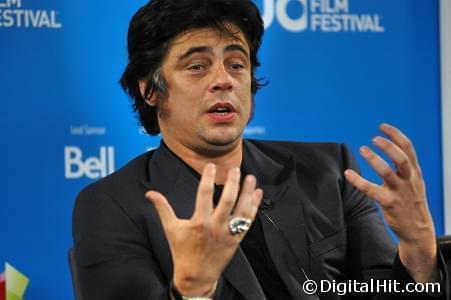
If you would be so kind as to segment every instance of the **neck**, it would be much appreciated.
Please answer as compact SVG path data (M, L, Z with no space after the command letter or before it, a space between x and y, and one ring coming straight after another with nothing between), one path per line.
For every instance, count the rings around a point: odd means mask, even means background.
M185 146L178 143L174 143L170 140L164 140L165 144L180 158L198 173L201 174L204 168L207 163L214 163L216 166L216 173L215 184L223 185L226 181L228 172L231 168L240 168L243 154L242 137L232 146L230 146L219 149L211 149L205 150L193 149Z

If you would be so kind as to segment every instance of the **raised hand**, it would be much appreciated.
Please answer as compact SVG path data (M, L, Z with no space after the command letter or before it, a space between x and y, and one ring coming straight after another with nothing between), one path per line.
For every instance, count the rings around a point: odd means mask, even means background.
M254 220L263 194L262 189L256 189L256 178L250 174L246 177L240 191L240 170L236 168L229 170L227 179L217 207L213 208L214 183L216 171L215 165L207 164L203 171L197 192L195 210L191 219L179 219L165 197L161 193L150 191L146 193L146 197L151 200L158 212L169 244L174 265L174 284L180 293L185 296L211 296L215 290L216 284L221 274L233 256L245 233L232 235L229 229L229 222L233 216ZM191 198L185 201L193 201Z
M359 149L361 154L384 181L382 185L378 185L367 180L352 170L346 170L345 175L348 181L361 191L379 203L386 221L398 237L400 241L399 248L399 256L404 265L417 282L424 282L436 280L438 276L437 259L437 250L433 220L428 208L425 184L412 142L399 129L387 124L381 124L380 129L389 139L379 136L373 139L374 145L384 152L394 163L395 168L391 167L385 160L368 147L364 146Z

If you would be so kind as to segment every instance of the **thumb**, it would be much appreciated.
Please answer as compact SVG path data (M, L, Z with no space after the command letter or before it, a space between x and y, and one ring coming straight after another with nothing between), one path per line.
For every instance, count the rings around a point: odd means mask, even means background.
M175 213L171 206L168 202L166 198L161 193L154 191L148 191L145 195L146 198L153 204L156 209L158 213L164 228L166 229L171 223L175 221L176 217Z

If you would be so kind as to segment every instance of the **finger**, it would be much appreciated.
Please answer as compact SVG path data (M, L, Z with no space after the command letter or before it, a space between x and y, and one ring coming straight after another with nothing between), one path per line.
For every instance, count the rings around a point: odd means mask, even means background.
M385 134L400 148L406 153L412 163L417 167L418 167L418 162L416 153L412 143L410 139L401 131L397 128L389 124L385 123L380 125L380 130Z
M392 186L398 185L399 179L396 174L385 160L384 160L377 154L369 148L363 145L360 149L361 154L368 162L380 177L382 177L385 182Z
M408 157L404 151L391 141L385 138L381 137L375 137L372 142L387 155L395 164L399 172L399 175L404 178L409 178L411 174L411 165Z
M259 189L253 189L252 193L251 194L247 200L246 198L246 202L249 203L249 207L247 209L246 213L242 212L237 212L236 208L233 215L235 216L241 217L252 220L251 221L251 223L253 223L256 215L260 206L261 201L263 196L263 190ZM249 231L247 231L242 234L238 235L234 235L240 240L242 240Z
M254 220L260 206L261 201L263 197L263 190L261 189L257 189L253 192L252 197L252 199L249 213L249 217L253 220Z
M372 199L375 200L383 205L388 201L388 198L386 197L382 187L371 182L367 180L361 176L353 170L347 169L344 174L349 183L350 183L361 192L365 194Z
M218 221L221 222L227 221L235 205L238 196L240 179L240 168L233 168L229 170L226 182L217 207L216 208L214 214Z
M214 184L216 173L216 167L213 163L208 163L203 170L201 179L198 187L196 199L195 210L193 217L201 218L202 219L206 218L210 216L213 210L213 204Z
M171 206L168 202L166 198L161 193L154 191L150 191L145 194L146 198L152 202L158 213L161 221L165 230L170 228L170 226L177 218Z
M238 216L245 217L250 217L251 213L250 210L253 203L253 194L255 190L256 186L256 180L255 176L251 175L247 175L243 183L240 193L239 197L238 202L234 210L233 214Z

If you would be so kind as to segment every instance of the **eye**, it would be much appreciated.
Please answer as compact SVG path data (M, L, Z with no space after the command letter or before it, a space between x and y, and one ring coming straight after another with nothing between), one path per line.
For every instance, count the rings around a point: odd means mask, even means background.
M187 67L187 68L189 71L198 72L205 70L207 68L202 64L192 64Z
M233 63L231 64L230 65L230 69L234 70L235 71L239 71L245 68L244 67L242 64L238 63Z

